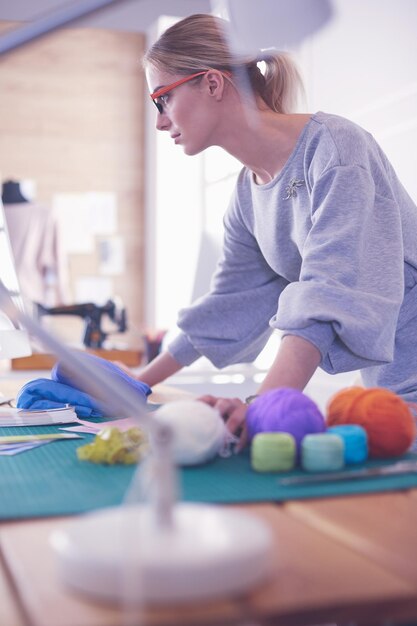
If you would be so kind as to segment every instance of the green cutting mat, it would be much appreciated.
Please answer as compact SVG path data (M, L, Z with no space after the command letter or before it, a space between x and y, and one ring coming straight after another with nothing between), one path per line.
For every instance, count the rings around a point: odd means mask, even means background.
M73 514L121 503L131 480L135 467L129 466L103 466L77 461L76 448L91 440L91 436L87 435L82 439L57 441L12 457L0 456L0 519L9 519ZM248 451L227 459L218 458L206 465L180 470L181 499L188 501L219 503L235 503L263 501L280 501L405 489L417 486L417 474L408 474L334 483L325 482L318 485L282 487L279 483L280 474L259 474L251 470ZM22 428L2 428L2 434L20 434L59 431L58 427L26 427ZM388 464L384 461L372 461L365 465L371 466ZM417 460L417 453L410 454L406 458ZM300 469L285 475L304 474Z

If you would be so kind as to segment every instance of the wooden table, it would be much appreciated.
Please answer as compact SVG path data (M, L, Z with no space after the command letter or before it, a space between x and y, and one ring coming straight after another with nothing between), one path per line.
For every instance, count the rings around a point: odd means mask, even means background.
M53 518L0 524L1 565L0 570L0 626L143 626L200 626L238 624L244 626L301 625L335 622L339 624L381 624L388 621L417 621L417 491L410 491L318 500L295 501L283 504L268 503L235 507L261 517L272 529L274 537L273 571L269 579L258 588L242 596L195 604L127 612L114 607L95 603L91 599L67 590L58 579L49 540L50 532L68 523L72 518ZM171 390L162 388L159 400L169 400Z

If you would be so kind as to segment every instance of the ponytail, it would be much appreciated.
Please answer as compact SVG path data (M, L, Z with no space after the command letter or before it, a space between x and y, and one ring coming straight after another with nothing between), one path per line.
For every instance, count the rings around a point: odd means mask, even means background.
M268 52L260 55L258 61L264 61L265 65L263 88L257 92L272 110L281 113L289 113L294 111L296 107L299 94L304 91L302 81L298 70L295 64L289 55L283 52L276 52L272 53Z

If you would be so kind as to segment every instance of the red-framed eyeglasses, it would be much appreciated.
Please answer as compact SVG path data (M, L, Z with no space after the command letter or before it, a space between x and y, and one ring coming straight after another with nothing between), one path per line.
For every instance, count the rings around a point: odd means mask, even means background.
M163 112L163 107L165 103L163 99L163 96L180 85L185 83L199 76L206 74L209 70L204 70L182 78L153 92L150 96L158 110L161 115Z
M207 69L182 78L172 83L161 88L150 94L150 96L158 110L159 113L162 114L164 110L164 106L166 103L164 100L164 96L169 92L179 86L199 76L201 76L212 70L211 69ZM231 80L231 73L227 71L221 71L219 70L222 75L229 80Z

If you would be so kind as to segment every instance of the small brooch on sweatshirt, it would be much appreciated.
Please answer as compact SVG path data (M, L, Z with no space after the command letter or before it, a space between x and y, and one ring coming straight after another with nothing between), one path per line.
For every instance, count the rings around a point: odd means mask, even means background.
M289 185L285 188L286 194L286 195L283 200L289 200L287 199L293 198L297 196L297 187L302 187L305 183L305 181L301 179L297 179L293 178L292 180L291 178Z

